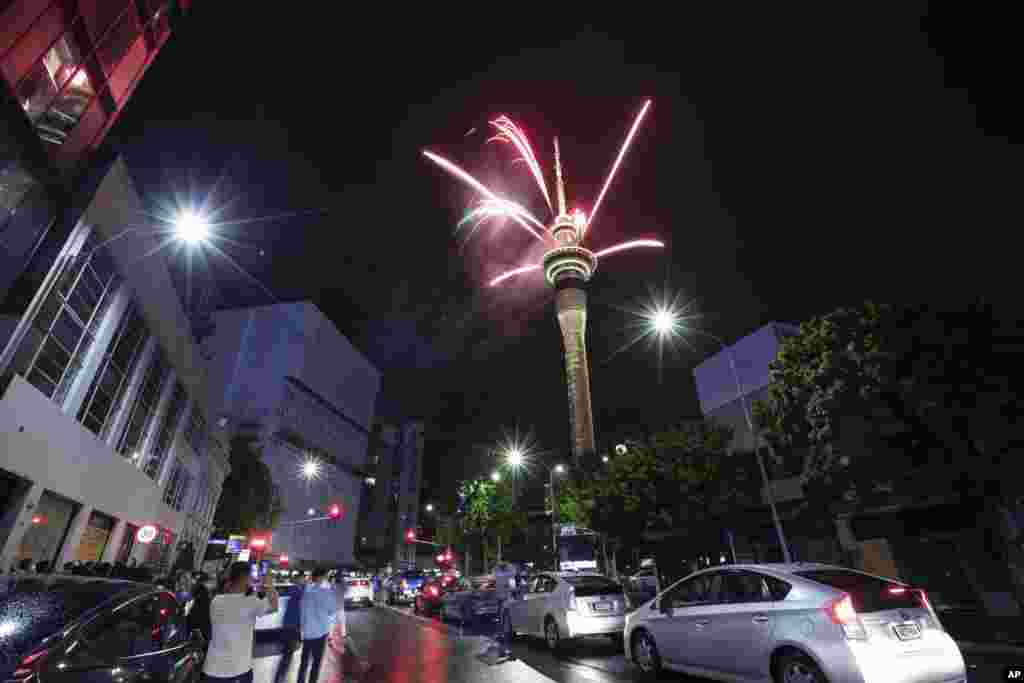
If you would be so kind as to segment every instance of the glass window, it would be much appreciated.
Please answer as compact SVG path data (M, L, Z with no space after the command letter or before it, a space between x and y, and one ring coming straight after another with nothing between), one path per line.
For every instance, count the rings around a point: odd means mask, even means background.
M193 477L187 470L183 470L174 498L171 505L175 510L180 511L183 509L185 500L190 488Z
M156 409L163 385L169 373L169 368L162 351L158 347L147 369L141 386L132 408L128 422L120 438L117 450L121 454L136 460L142 455L139 450L142 446L148 426Z
M905 589L901 584L859 572L841 569L823 569L794 572L796 575L848 593L851 597L855 610L860 613L869 613L893 609L919 608L922 601L914 591Z
M761 576L752 572L732 571L726 574L724 578L724 601L731 603L740 603L763 602L769 599L767 589Z
M594 576L581 576L577 577L566 577L564 580L573 586L576 597L584 597L600 595L617 594L623 594L623 587L618 583L604 577Z
M101 250L97 251L101 237L94 231L85 242L77 257L67 263L55 287L48 294L33 322L36 334L27 334L17 355L25 366L15 368L31 383L47 396L58 402L62 401L81 367L84 357L95 338L95 333L110 298L109 293L116 286L117 276L108 256Z
M178 427L184 410L187 404L187 394L180 381L175 383L175 387L170 402L164 416L153 451L145 467L146 474L152 478L157 478Z
M110 425L109 421L122 399L137 360L148 337L148 332L136 306L132 305L125 314L87 394L78 415L79 421L93 433L105 436Z
M104 35L98 51L108 77L112 75L117 66L140 34L141 28L139 24L137 13L132 3L127 3L123 11L114 25Z
M718 601L722 586L722 572L711 572L687 579L668 590L662 600L663 606L677 608L713 604Z
M784 600L792 588L790 583L768 576L764 576L770 595L771 600L776 601Z
M164 492L163 501L166 504L171 505L176 498L177 490L184 472L184 468L180 460L175 460Z
M121 658L145 654L161 649L162 645L158 628L159 603L157 596L149 596L131 602L108 615L100 617L84 628L81 634L66 650L63 657L53 658L47 665L54 667L51 671L62 670L78 670L105 667Z
M185 433L185 438L196 454L201 456L205 454L206 450L208 434L206 422L202 414L201 408L198 403L193 403L189 424Z

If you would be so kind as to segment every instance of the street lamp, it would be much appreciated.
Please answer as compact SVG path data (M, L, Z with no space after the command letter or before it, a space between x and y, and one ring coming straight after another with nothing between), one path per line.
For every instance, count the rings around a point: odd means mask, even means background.
M736 386L737 398L741 403L746 423L754 445L755 455L761 474L775 529L785 562L789 564L792 560L777 510L772 489L767 474L760 448L760 438L754 426L732 348L720 338L710 333L692 328L687 328L711 338L719 344L728 357L731 372ZM674 335L682 331L683 326L677 313L671 307L660 307L649 314L648 319L653 330L662 338Z
M176 236L187 244L192 245L196 245L206 241L210 237L209 223L200 214L187 210L180 213L174 220L174 227Z
M501 478L500 474L496 471L493 471L491 475L491 480L494 482L500 482Z
M434 509L434 507L432 503L428 503L425 507L425 511L428 513L432 513Z

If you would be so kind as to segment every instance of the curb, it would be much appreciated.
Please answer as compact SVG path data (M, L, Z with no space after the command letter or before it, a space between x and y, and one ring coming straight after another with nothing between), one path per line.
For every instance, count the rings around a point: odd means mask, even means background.
M1004 655L1024 657L1024 647L1005 644L993 643L978 643L966 641L956 641L962 653L966 655L974 654L985 655Z

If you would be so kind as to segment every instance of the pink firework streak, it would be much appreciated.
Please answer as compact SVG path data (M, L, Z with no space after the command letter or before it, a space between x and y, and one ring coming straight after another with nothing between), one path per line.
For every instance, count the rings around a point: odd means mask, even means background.
M521 155L521 160L526 163L538 185L550 210L553 210L543 173L528 140L522 130L506 116L502 115L490 123L499 133L488 141L505 141L514 145Z
M647 100L644 104L627 136L603 186L590 212L590 223L592 224L603 199L608 190L623 159L637 131L651 104L651 100Z
M481 193L498 204L505 204L509 202L499 197L469 174L450 161L428 151L423 151L425 156ZM538 234L535 230L518 212L510 211L507 215L512 218L537 239L544 243L545 239L542 234Z

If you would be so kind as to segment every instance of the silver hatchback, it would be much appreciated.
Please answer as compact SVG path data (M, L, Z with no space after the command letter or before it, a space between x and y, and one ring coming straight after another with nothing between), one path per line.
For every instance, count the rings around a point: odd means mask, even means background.
M769 681L788 683L964 683L967 671L959 648L942 627L924 592L888 579L832 565L797 563L789 564L732 565L707 569L682 579L627 616L624 634L626 656L646 673L657 674L663 668L725 681Z

